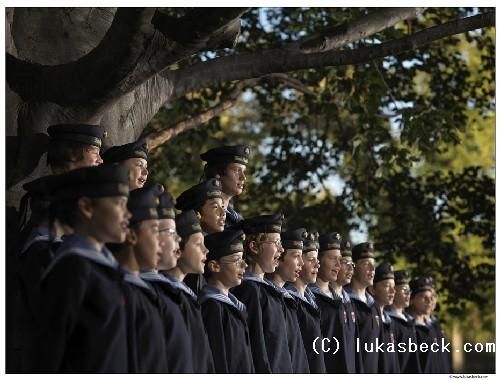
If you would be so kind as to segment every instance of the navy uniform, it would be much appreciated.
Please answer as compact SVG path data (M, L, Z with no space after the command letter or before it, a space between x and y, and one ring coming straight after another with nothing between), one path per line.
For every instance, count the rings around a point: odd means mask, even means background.
M382 321L382 325L380 339L385 349L379 355L379 373L390 374L395 374L400 373L400 370L398 356L396 351L397 347L394 324L386 310L381 310L379 304L375 301L376 306L380 320ZM389 263L380 263L375 270L374 284L386 280L394 280L394 273L392 267ZM393 349L388 349L391 345Z
M293 369L288 342L282 293L269 281L252 272L246 271L242 284L234 288L232 292L238 299L246 305L248 312L248 323L254 364L256 373L292 373ZM245 234L272 233L281 233L281 214L265 215L247 219L242 223Z
M210 172L210 167L223 167L231 163L238 163L247 166L250 153L249 147L244 145L225 145L210 149L199 157L208 164L205 165L205 173ZM225 224L226 228L241 222L243 218L234 208L228 205L226 209L226 219ZM211 173L207 176L212 177Z
M194 373L215 373L213 358L207 334L205 329L201 312L201 308L196 295L183 281L180 281L167 272L161 272L178 292L179 305L185 321L190 338L190 344L192 352L193 364L193 369ZM195 233L201 232L201 227L199 224L199 220L193 210L189 210L182 213L176 217L176 224L177 232L183 240L189 239L189 236Z
M374 349L371 353L371 347L375 348L377 339L380 339L381 334L382 322L373 298L367 291L365 291L366 301L358 297L353 291L351 285L344 286L344 288L349 296L352 305L359 331L359 349L361 353L364 373L378 373L378 369L379 353ZM353 261L357 266L357 261L366 258L374 258L374 248L372 243L364 242L353 247L352 252Z
M433 352L429 349L427 352L419 351L420 366L423 373L442 373L441 356L439 352ZM440 344L435 329L428 323L423 323L415 321L415 327L417 340L417 344L426 343L430 348L433 343ZM413 298L418 292L428 291L432 291L432 280L426 276L414 278L410 282L410 286Z
M283 295L284 306L288 340L293 369L293 373L310 373L308 358L302 337L302 334L297 333L300 329L297 313L298 311L298 301L284 288L277 286L276 287ZM285 251L282 256L286 255L286 249L300 249L302 252L303 244L302 240L306 233L305 228L300 228L298 229L290 229L281 233L281 237L282 245Z
M190 335L179 305L181 300L179 290L172 285L172 281L154 269L141 271L140 277L151 285L158 299L159 307L165 336L166 354L168 359L165 363L167 367L166 373L193 373L193 361L191 344L185 342L190 342ZM157 210L159 219L175 219L174 202L172 196L166 191L159 195L159 203Z
M128 366L125 304L121 286L122 278L117 261L104 246L100 252L88 239L75 234L66 237L59 247L55 258L47 268L42 278L41 291L41 304L39 318L39 348L37 356L38 362L37 371L49 373L59 372L68 373L126 373ZM53 194L55 202L76 199L86 196L93 198L98 197L128 196L128 174L126 168L112 165L102 165L97 167L78 169L58 177L58 181Z
M231 293L225 294L217 287L207 284L202 290L198 298L202 308L202 314L213 355L216 373L255 373L250 342L250 337L247 322L246 306ZM207 261L214 260L243 251L242 241L244 237L242 230L230 229L225 231L208 235L205 240L205 245L209 250Z
M433 327L438 340L438 342L444 341L446 345L447 338L444 336L444 332L442 328L438 318L433 315L431 315L427 322L429 324ZM440 364L440 373L452 373L451 366L451 352L440 352L439 353L441 357ZM434 277L429 276L433 290L433 293L436 293L436 282Z
M113 146L109 148L102 154L102 158L105 163L122 163L122 162L132 158L141 158L147 161L148 157L148 148L145 139L139 139L137 141L118 146Z
M313 294L310 289L305 289L304 295L301 295L293 283L287 283L285 286L286 290L294 297L297 304L297 317L304 346L308 361L310 373L319 374L326 373L323 350L317 350L317 353L313 351L314 341L317 337L322 338L322 334L320 325L321 319L320 309L316 302ZM315 235L309 235L302 237L303 243L303 255L307 253L318 249L317 240L313 239Z
M164 373L168 371L167 366L168 355L166 351L164 326L159 309L158 298L150 285L141 278L124 267L124 279L123 288L126 304L129 363L129 373ZM157 209L159 190L155 185L130 191L127 207L132 216L129 224L136 225L144 221L158 219ZM127 243L123 243L119 249L125 247Z
M59 238L51 243L48 218L48 206L51 189L50 184L55 176L46 176L22 185L28 193L32 202L36 203L38 208L36 212L43 214L36 217L40 222L33 226L30 233L25 240L17 259L18 267L16 273L19 284L19 291L16 295L16 313L17 317L15 329L19 347L16 353L22 362L21 372L29 372L33 370L35 345L34 338L36 333L35 329L40 298L40 284L42 275L53 257L53 253L60 243Z
M6 263L8 268L6 276L6 301L7 305L6 322L7 367L9 372L30 372L32 361L27 356L25 349L31 351L33 347L32 338L34 334L32 330L34 314L33 301L39 301L39 285L41 274L50 260L49 247L49 223L48 212L49 202L44 188L51 177L46 176L24 184L23 187L26 193L21 200L19 210L19 219L20 231L16 225L8 233L8 243L13 243L12 248L7 245ZM47 155L47 161L54 168L63 164L61 155L59 151L66 145L74 143L84 146L95 146L100 148L104 134L104 129L98 125L80 124L61 124L48 127L48 133L50 137ZM31 216L27 221L28 209L31 209ZM14 358L10 356L14 349ZM25 309L29 306L30 310Z
M183 211L192 210L199 212L204 205L209 199L222 198L222 191L220 183L217 179L212 178L193 186L180 194L176 201L175 207L179 210ZM204 275L200 274L191 273L186 275L183 281L197 294L207 284Z
M333 288L330 289L332 293L333 298L326 294L315 284L310 284L308 288L313 292L317 303L321 311L321 328L322 336L331 340L330 348L330 352L324 355L325 364L327 373L344 373L353 374L357 372L356 362L360 360L360 356L355 349L356 327L356 319L350 301L349 295L343 289L342 296L337 294ZM335 249L341 250L341 243L342 239L339 233L335 232L319 235L319 252ZM333 337L338 340L338 353L332 354L336 347Z
M414 318L408 313L404 312L402 314L394 312L390 307L387 309L387 313L390 317L392 321L396 343L404 343L407 347L411 339L411 342L416 343L417 341ZM398 353L398 360L400 368L400 373L409 374L420 374L422 371L420 366L420 362L418 350L411 352L408 350L400 350ZM408 285L410 280L408 272L402 270L394 271L395 286L402 285Z

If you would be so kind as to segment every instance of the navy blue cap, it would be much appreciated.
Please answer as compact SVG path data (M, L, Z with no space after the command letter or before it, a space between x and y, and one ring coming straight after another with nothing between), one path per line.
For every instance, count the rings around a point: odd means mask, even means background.
M187 240L189 237L191 235L202 231L198 218L194 210L187 210L176 216L175 220L176 222L176 229L178 234L183 240Z
M282 217L281 213L277 213L272 215L264 215L258 216L251 218L245 219L242 223L242 228L246 234L269 233L281 233Z
M321 252L323 251L339 249L340 251L342 238L339 232L330 232L325 234L320 235L318 239L319 243L319 251Z
M250 149L245 145L226 145L213 148L202 154L200 156L201 159L209 164L218 163L237 163L247 165L250 153Z
M408 271L402 270L396 270L398 271L394 271L394 277L396 286L397 285L409 284L410 280L410 275Z
M430 292L434 288L432 280L430 276L423 276L421 277L417 277L411 280L409 283L410 288L413 296L418 293L421 292L429 290Z
M162 188L157 185L153 185L142 188L135 189L130 192L127 207L132 215L130 221L131 224L138 223L145 220L158 219L158 215L157 208L159 204L158 196L161 194Z
M208 260L215 260L225 256L231 255L239 252L243 252L243 241L245 237L243 230L230 228L220 232L218 232L205 236L205 245L209 250L207 257Z
M130 143L118 146L114 146L109 148L102 154L102 158L105 163L117 163L122 162L128 159L135 158L141 158L147 160L148 156L148 148L145 139L140 139L140 140Z
M355 262L361 259L370 258L375 258L374 253L374 246L372 242L365 242L358 244L352 248L352 257L354 262Z
M302 238L303 242L303 254L307 253L308 252L315 251L319 249L319 245L318 241L319 233L316 228L309 228L308 230L307 228L306 236Z
M171 194L168 191L164 190L164 192L159 195L159 204L157 210L159 219L175 219L175 201Z
M49 175L40 177L32 181L23 184L23 189L27 191L31 195L29 196L33 198L44 199L48 199L50 194L51 194L54 180L58 176L54 175Z
M281 237L282 245L284 249L303 249L304 244L303 240L307 235L306 228L296 228L298 229L293 229L281 232Z
M342 239L341 244L341 253L342 257L352 257L352 246L350 241L345 239Z
M65 200L77 199L84 196L91 197L129 196L128 170L125 166L116 164L103 164L98 166L80 168L55 176L52 181L52 194L51 198L58 201Z
M207 200L215 198L222 198L222 190L221 186L220 181L214 178L211 178L199 184L193 186L182 193L177 199L176 204L176 208L180 210L190 210L190 209L199 211L203 206Z
M394 274L392 265L389 263L381 263L376 267L375 272L374 279L374 283L389 279L394 279Z
M48 127L47 131L52 141L67 141L80 143L88 145L92 145L100 148L102 144L102 140L105 135L105 131L101 126L97 125L77 123L69 123L65 124L52 125Z

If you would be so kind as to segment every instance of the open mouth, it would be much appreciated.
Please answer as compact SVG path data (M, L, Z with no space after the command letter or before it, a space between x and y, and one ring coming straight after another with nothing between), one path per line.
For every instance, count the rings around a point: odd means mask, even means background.
M143 177L139 177L137 180L138 184L143 185L145 184L146 180L147 179Z

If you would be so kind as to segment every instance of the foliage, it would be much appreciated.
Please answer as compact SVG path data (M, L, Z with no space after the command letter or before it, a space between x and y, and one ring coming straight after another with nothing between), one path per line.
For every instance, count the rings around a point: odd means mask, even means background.
M494 73L495 39L494 30L480 30L449 38L398 56L392 56L361 65L306 70L288 74L306 85L315 95L307 95L279 84L263 81L245 93L234 108L195 130L184 133L155 152L152 167L155 180L167 183L175 196L198 181L203 167L198 154L220 143L248 143L252 149L249 183L244 195L237 200L237 207L247 216L282 209L285 213L288 223L319 227L321 231L334 230L346 235L364 229L384 258L411 269L415 275L430 271L436 276L441 296L441 318L461 317L473 308L483 310L485 325L473 327L491 338L494 327L494 143ZM283 8L251 11L243 20L238 53L279 46L362 16L368 10L361 8ZM457 8L430 8L420 17L352 44L348 48L356 48L399 38L427 27L485 10ZM151 127L167 128L188 115L194 115L215 104L230 87L229 83L181 98L165 107L156 117ZM204 52L180 65L213 58L228 52Z

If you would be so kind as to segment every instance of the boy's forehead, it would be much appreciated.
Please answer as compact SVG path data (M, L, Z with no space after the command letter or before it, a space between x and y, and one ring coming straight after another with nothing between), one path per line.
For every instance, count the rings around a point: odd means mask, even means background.
M280 233L264 233L265 238L268 239L274 240L279 239L280 239Z
M314 258L318 256L318 252L317 250L314 250L310 251L303 253L303 255L306 259L309 258Z
M362 265L366 263L370 263L374 265L375 265L375 259L371 258L363 258L365 259L361 259L357 261L357 266Z
M228 255L222 257L222 258L226 258L227 260L227 258L231 259L236 258L241 258L243 256L243 252L235 252L235 253Z

